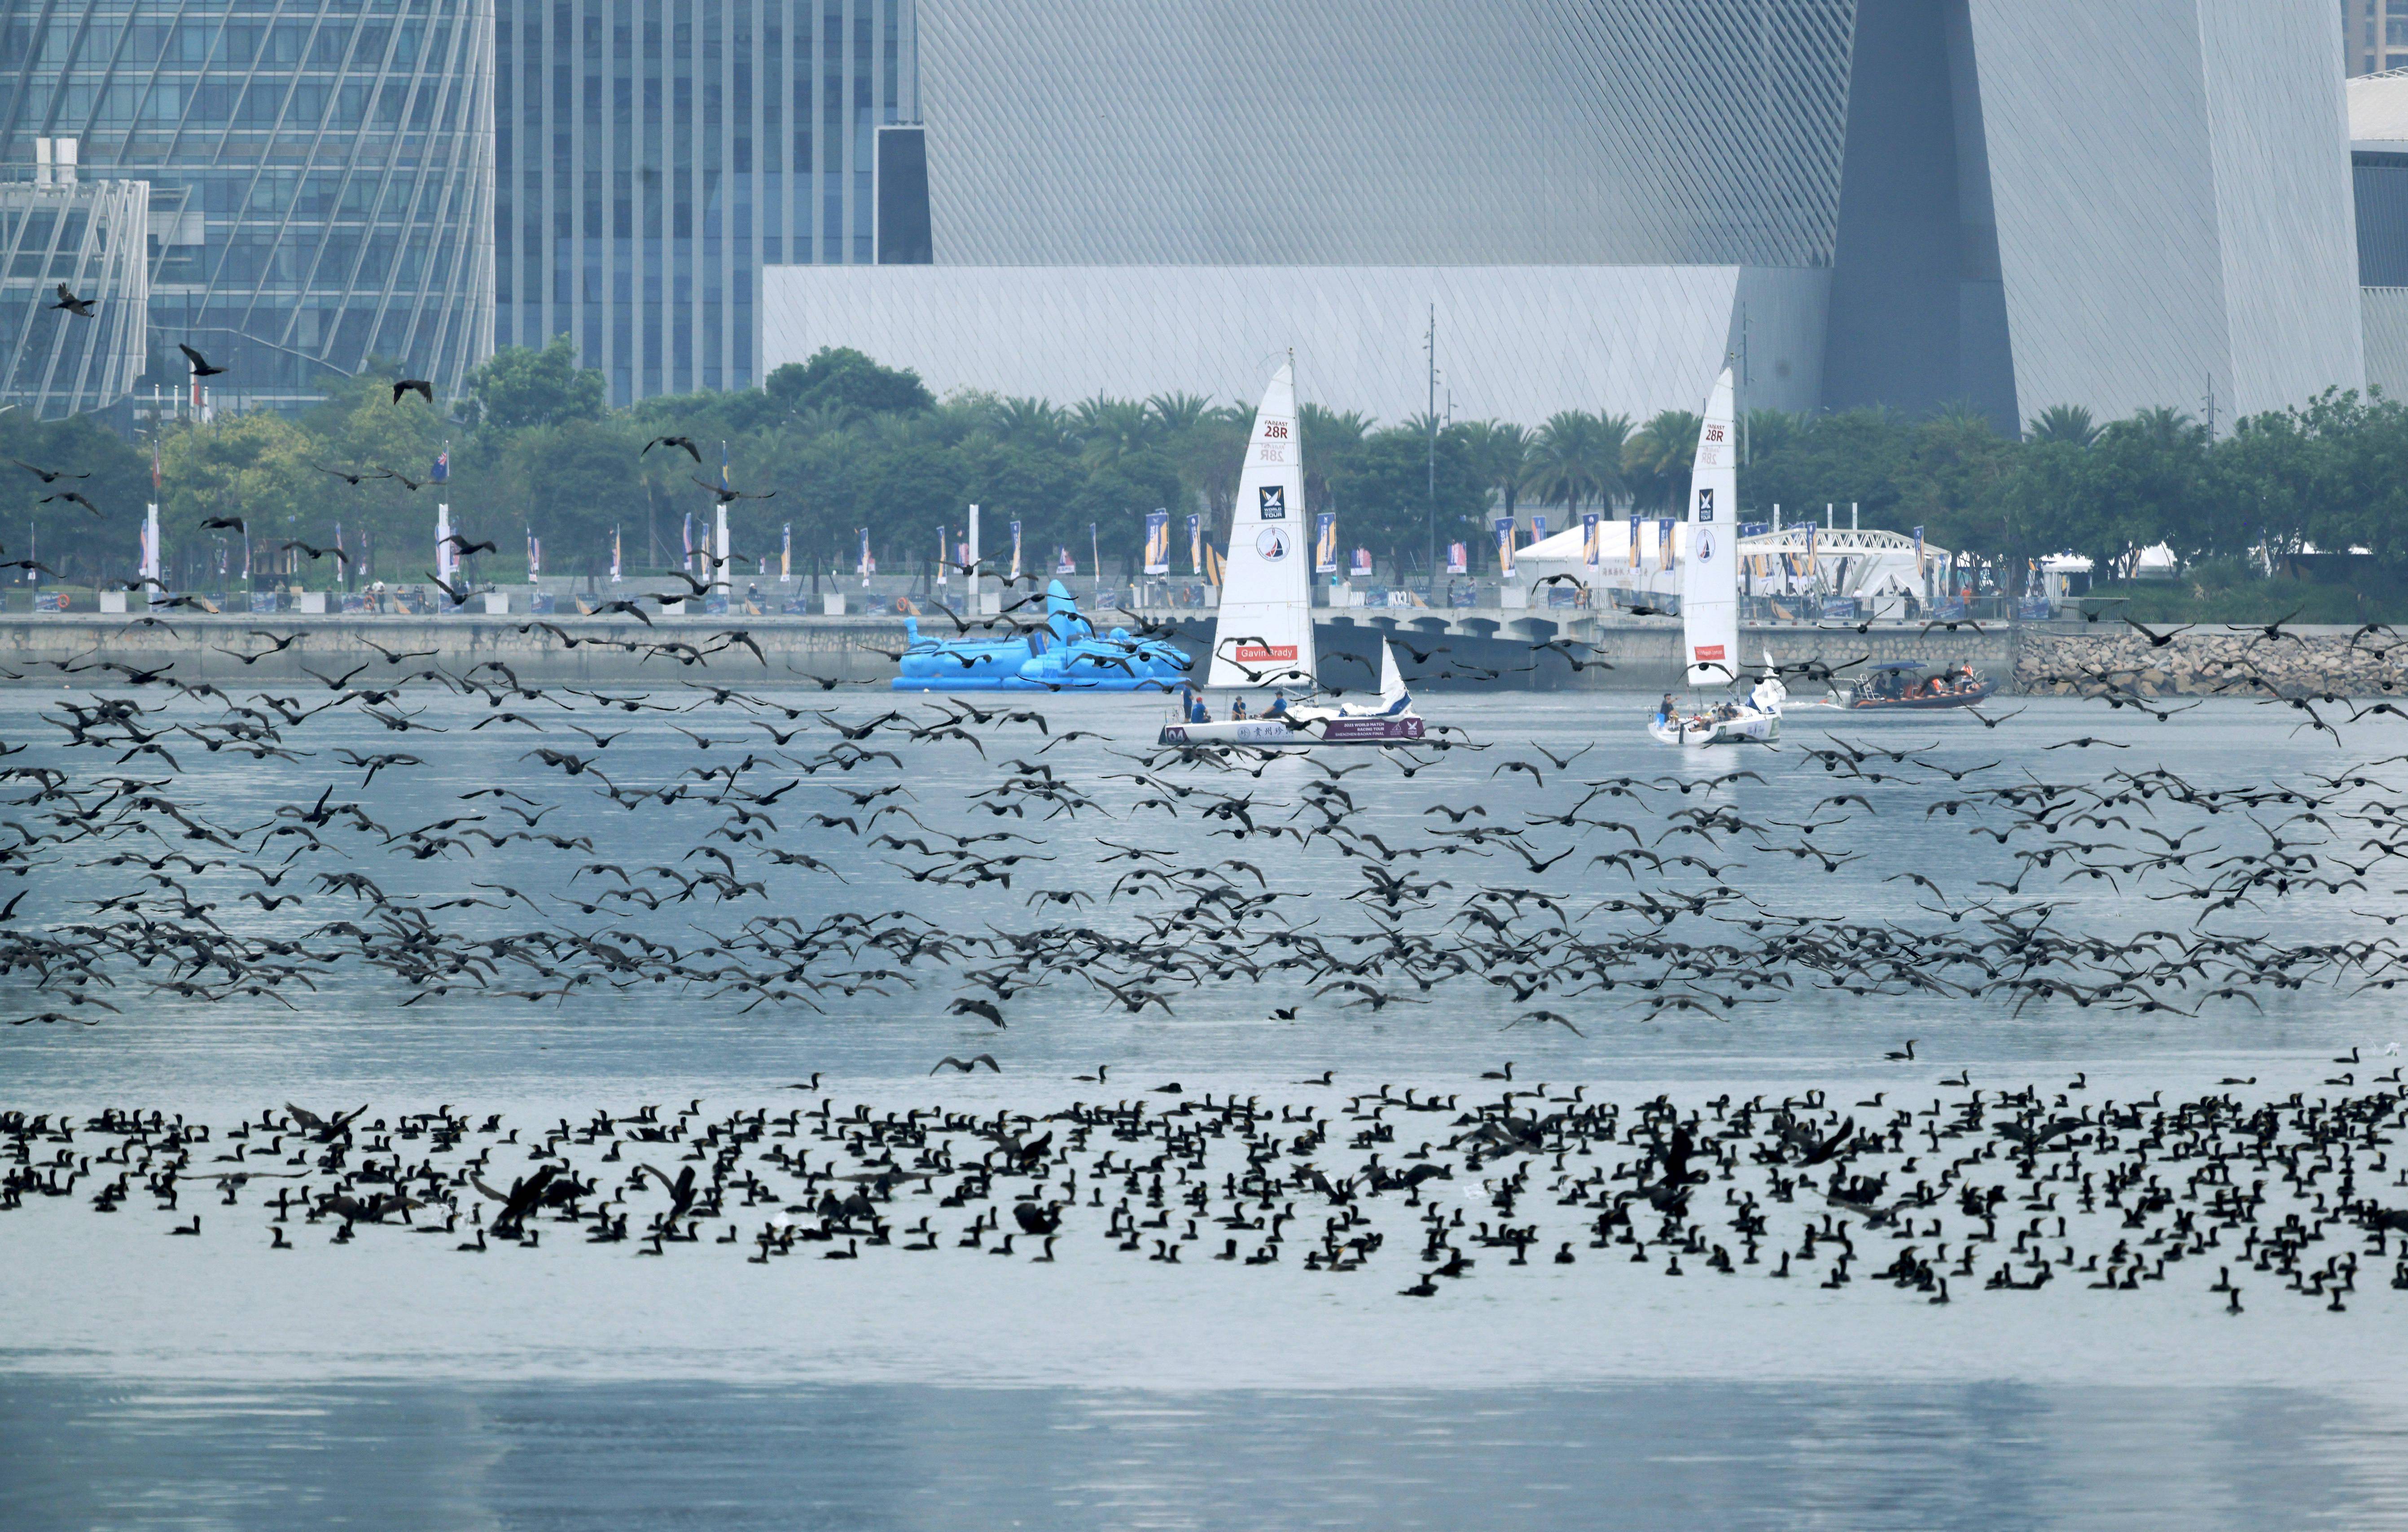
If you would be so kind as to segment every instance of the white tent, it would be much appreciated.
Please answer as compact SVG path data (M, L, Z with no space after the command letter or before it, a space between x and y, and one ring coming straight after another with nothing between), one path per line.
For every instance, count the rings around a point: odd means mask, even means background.
M1800 523L1740 541L1742 594L1801 598L1828 595L1862 598L1882 609L1912 592L1920 603L1931 600L1953 554L1927 541L1918 559L1913 536L1871 529L1827 529L1816 523ZM1580 523L1516 551L1517 573L1531 584L1553 574L1571 574L1593 593L1624 592L1623 602L1594 593L1591 605L1624 604L1679 594L1682 565L1687 554L1685 523L1641 517L1634 563L1630 521L1619 518L1599 523L1598 564L1587 566L1584 529Z

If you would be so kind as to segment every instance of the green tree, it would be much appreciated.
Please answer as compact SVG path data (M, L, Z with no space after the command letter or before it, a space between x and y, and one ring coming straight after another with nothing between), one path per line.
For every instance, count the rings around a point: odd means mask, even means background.
M2027 532L2013 525L2011 510L1997 491L2011 471L2017 447L1998 435L1986 415L1971 408L1951 408L1913 427L1894 517L1900 530L1920 523L1933 541L1947 547L1986 549L2020 561L2027 553Z
M464 513L461 523L478 537L497 541L503 552L487 566L497 571L512 567L513 534L531 532L543 539L550 573L594 574L608 571L612 531L639 553L648 512L666 486L656 467L648 475L630 470L642 443L630 422L619 420L572 420L513 431L500 452L483 504ZM708 497L688 484L685 491L690 504L708 506ZM674 462L692 466L681 453Z
M1785 437L1770 432L1759 437L1751 422L1751 454L1740 470L1741 499L1753 517L1768 519L1776 505L1788 522L1820 518L1824 507L1856 505L1873 526L1894 526L1899 519L1899 506L1913 477L1914 425L1885 410L1869 408L1799 420Z
M854 416L917 412L933 408L935 401L915 371L884 367L855 349L824 347L806 363L783 365L770 373L762 392L795 411L830 408Z
M1524 480L1530 470L1533 455L1533 434L1522 425L1503 422L1484 421L1466 422L1461 428L1471 469L1494 496L1504 514L1513 515Z
M502 348L468 375L464 418L505 433L600 419L606 408L607 387L600 370L577 366L575 347L567 334L558 335L540 350L516 347Z
M1627 438L1622 458L1628 485L1641 506L1670 511L1684 504L1702 421L1695 412L1670 408L1652 417L1641 430Z
M236 551L244 545L245 531L200 526L205 520L238 519L245 523L255 580L262 585L269 584L281 542L300 537L318 545L332 540L333 523L345 507L326 494L332 480L313 467L311 433L290 418L265 411L222 416L209 423L170 432L162 442L165 497L162 503L162 545L200 558L213 571L215 547L222 540ZM243 565L238 551L228 561L230 574L238 578ZM189 567L187 579L202 572Z
M2087 489L2077 504L2081 513L2071 528L2079 548L2094 559L2101 570L2125 568L2130 556L2160 542L2191 542L2186 528L2200 503L2210 440L2205 427L2174 409L2159 408L2108 425L2082 458Z
M1316 514L1333 509L1352 511L1354 502L1340 489L1363 472L1367 437L1371 428L1370 418L1356 411L1335 411L1316 403L1303 403L1298 408L1299 449L1303 456L1303 480L1307 512Z
M10 558L34 557L69 580L83 583L129 579L136 570L143 504L151 496L147 449L140 451L90 417L43 422L14 409L0 414L0 541ZM89 476L47 482L6 460L24 463L56 472ZM71 492L91 505L64 499Z
M1561 504L1575 517L1584 503L1595 501L1601 508L1626 488L1626 453L1630 446L1630 421L1626 416L1594 416L1576 410L1556 413L1534 434L1524 487L1549 501Z
M2027 427L2026 440L2039 442L2067 442L2076 446L2089 446L2097 437L2099 430L2089 410L2080 406L2059 404L2049 407L2032 419Z
M1481 523L1488 504L1488 488L1475 469L1467 431L1460 427L1440 431L1437 440L1437 495L1434 508L1428 488L1430 440L1425 428L1406 424L1369 433L1341 478L1332 483L1341 543L1386 552L1399 570L1422 566L1435 521L1435 538L1440 545L1461 538L1479 548Z

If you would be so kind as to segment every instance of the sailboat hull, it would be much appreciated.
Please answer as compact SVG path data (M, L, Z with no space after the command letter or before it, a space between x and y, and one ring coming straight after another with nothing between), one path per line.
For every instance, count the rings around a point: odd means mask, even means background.
M1780 731L1780 715L1748 709L1728 720L1650 721L1649 733L1658 743L1687 747L1724 745L1766 744L1778 741Z
M1240 745L1254 748L1308 748L1340 745L1399 745L1424 739L1426 727L1422 718L1410 712L1398 715L1298 718L1291 722L1269 718L1166 724L1156 739L1160 746Z

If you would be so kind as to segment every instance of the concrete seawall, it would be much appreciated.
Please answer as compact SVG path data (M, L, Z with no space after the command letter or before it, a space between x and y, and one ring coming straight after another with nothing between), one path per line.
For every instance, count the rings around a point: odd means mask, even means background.
M362 682L432 666L457 676L492 662L530 684L666 685L700 679L800 682L812 676L845 682L892 678L896 664L876 650L899 651L906 642L900 619L660 619L652 627L629 619L445 616L176 615L152 626L122 616L50 615L0 619L0 667L22 675L22 684L95 684L123 678L86 669L63 677L56 666L117 664L146 671L172 664L177 680L314 686L366 665ZM654 647L678 643L711 652L706 666ZM728 641L725 635L743 633L762 652ZM576 641L571 646L537 623L548 623ZM262 653L289 637L281 651Z
M122 616L80 613L0 617L0 681L13 671L20 685L108 685L128 679L101 666L171 671L177 680L315 687L366 666L363 682L437 666L456 677L493 663L531 685L666 685L701 680L774 684L885 681L896 673L892 654L907 642L899 617L659 617L651 627L624 617L195 615L179 612L153 625ZM2013 691L2068 692L2116 683L2157 694L2333 692L2364 696L2408 694L2408 666L2385 654L2391 638L2342 628L2299 628L2297 640L2199 629L2157 649L2133 631L2031 623L1985 631L1749 627L1742 635L1742 664L1778 663L1972 665ZM1525 614L1418 614L1330 613L1315 625L1327 684L1354 689L1376 684L1378 635L1399 638L1406 675L1422 691L1506 689L1657 691L1680 686L1679 625L1666 619L1613 623L1533 620ZM1156 614L1198 659L1210 651L1210 618L1187 612ZM1557 652L1530 647L1555 636L1595 646L1594 663L1577 670ZM1820 685L1800 680L1791 689L1802 697L1819 694ZM953 631L941 616L926 631Z

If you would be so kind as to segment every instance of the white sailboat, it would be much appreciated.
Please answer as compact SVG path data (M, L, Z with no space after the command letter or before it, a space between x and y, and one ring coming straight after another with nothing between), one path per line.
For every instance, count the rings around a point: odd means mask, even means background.
M1306 528L1299 430L1291 363L1281 367L1271 379L1257 409L1237 494L1207 685L1214 690L1289 686L1310 689L1316 684L1316 658L1310 607L1312 559Z
M1678 745L1768 743L1779 737L1780 710L1787 695L1778 680L1768 675L1742 700L1730 697L1739 681L1738 566L1735 394L1733 371L1727 366L1716 379L1707 403L1695 458L1686 521L1682 608L1685 685L1692 694L1720 690L1725 696L1689 709L1663 706L1650 721L1649 733L1660 742Z
M1300 441L1291 362L1274 374L1258 407L1239 487L1206 684L1209 690L1311 694L1319 684L1311 603L1312 556L1306 532ZM1423 738L1426 725L1412 709L1392 651L1383 639L1383 695L1378 709L1289 704L1283 694L1251 717L1211 718L1209 708L1192 699L1158 737L1164 745L1221 744L1272 746L1395 743Z

